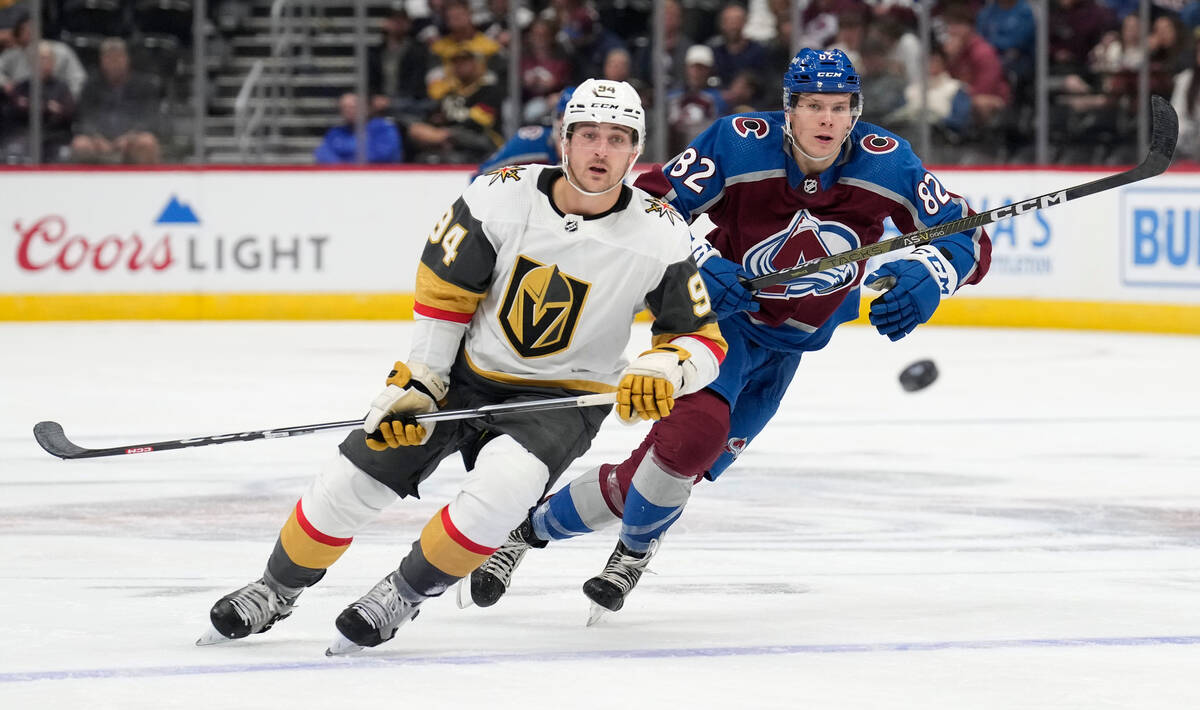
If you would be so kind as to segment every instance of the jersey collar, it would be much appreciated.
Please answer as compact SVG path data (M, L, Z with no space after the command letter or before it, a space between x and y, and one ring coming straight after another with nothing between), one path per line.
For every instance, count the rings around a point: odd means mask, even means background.
M562 169L558 167L552 167L542 171L538 179L537 186L540 191L545 194L552 209L560 216L566 216L554 202L552 194L552 187L556 180L563 175ZM628 206L632 198L632 192L627 185L622 184L618 198L613 207L602 213L582 217L586 221L597 220L623 210Z
M822 191L831 189L837 182L841 174L841 168L850 160L854 145L854 130L843 144L839 155L830 166L817 175ZM789 187L794 190L799 190L803 182L808 176L802 172L789 148L787 136L785 136L781 149L785 155L786 174L788 179Z

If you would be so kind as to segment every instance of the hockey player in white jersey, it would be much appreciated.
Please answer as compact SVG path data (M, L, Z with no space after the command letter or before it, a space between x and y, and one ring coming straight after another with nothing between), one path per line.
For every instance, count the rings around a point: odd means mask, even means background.
M413 344L408 360L395 363L361 430L350 434L298 502L281 530L261 578L217 600L210 613L212 628L197 642L202 645L261 633L291 613L301 590L318 582L360 530L398 498L417 494L419 485L447 456L459 451L469 471L458 494L429 520L400 565L336 618L336 635L327 654L352 652L388 641L425 601L442 593L489 558L573 460L586 451L610 407L586 407L421 425L412 416L440 408L469 408L511 401L615 391L618 416L627 421L667 417L677 396L698 391L714 379L726 350L705 287L691 256L687 224L669 204L624 183L644 146L645 116L636 91L624 82L588 80L576 90L563 118L560 167L506 166L478 178L435 224L418 267ZM630 364L623 357L634 315L645 307L654 315L652 347Z

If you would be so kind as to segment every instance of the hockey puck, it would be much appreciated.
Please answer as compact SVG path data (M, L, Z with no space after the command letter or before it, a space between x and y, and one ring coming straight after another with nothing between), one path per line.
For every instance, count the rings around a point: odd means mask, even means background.
M906 367L899 375L899 382L905 391L914 392L926 388L938 378L938 371L933 361L927 359L914 362Z

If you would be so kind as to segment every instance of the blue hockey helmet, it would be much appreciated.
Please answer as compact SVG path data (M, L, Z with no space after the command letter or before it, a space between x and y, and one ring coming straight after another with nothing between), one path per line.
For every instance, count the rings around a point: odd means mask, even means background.
M793 106L796 95L807 93L851 93L851 107L857 117L861 112L861 85L860 78L846 53L839 49L819 50L804 48L795 55L785 71L782 86L784 111L789 110Z
M565 86L560 92L557 102L555 112L555 117L561 117L565 112L568 104L575 90L576 86Z

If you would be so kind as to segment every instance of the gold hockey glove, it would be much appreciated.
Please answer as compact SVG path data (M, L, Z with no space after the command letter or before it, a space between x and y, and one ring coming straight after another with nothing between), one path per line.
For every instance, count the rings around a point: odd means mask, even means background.
M444 400L448 386L422 362L407 364L397 361L386 381L387 387L374 400L364 422L367 446L373 450L378 451L405 446L418 446L427 443L434 429L434 423L422 424L417 422L413 415L437 410L439 401Z
M620 419L628 424L638 420L658 420L669 415L674 406L674 394L682 387L684 375L682 364L691 356L690 351L667 342L643 353L624 370L618 387L616 410Z

